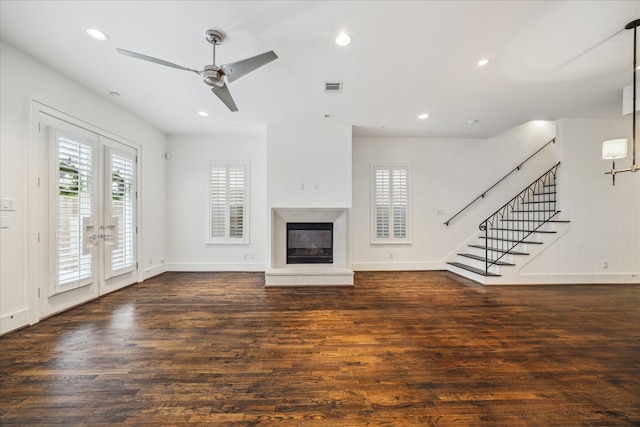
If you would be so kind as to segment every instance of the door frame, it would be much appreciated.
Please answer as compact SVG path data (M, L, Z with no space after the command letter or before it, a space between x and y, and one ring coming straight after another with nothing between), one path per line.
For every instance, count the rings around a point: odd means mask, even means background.
M137 154L135 190L138 196L136 200L135 220L139 227L141 215L141 182L140 175L141 169L142 147L136 143L32 98L27 98L29 109L27 164L27 183L25 189L27 193L27 282L27 301L29 308L29 324L34 324L47 317L66 310L85 302L71 303L57 311L49 313L42 313L41 298L47 298L50 277L49 264L50 249L45 234L49 229L49 189L47 185L49 173L50 149L42 147L42 132L47 131L40 124L40 113L114 141L135 150ZM142 234L139 230L136 240L136 270L133 282L121 287L144 281L140 267L141 241ZM99 283L97 297L120 288L110 289L106 292L100 291L104 287ZM98 281L104 280L101 274Z

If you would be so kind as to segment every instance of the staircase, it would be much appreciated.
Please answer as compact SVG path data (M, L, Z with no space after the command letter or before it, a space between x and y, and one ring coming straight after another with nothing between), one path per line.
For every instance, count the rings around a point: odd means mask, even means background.
M499 279L504 275L500 272L513 270L523 257L534 255L542 251L542 245L551 242L557 233L557 225L569 222L559 218L560 211L556 207L556 173L560 163L557 163L525 189L495 212L478 226L480 231L465 253L458 253L455 261L447 262L447 270L483 284L510 283Z

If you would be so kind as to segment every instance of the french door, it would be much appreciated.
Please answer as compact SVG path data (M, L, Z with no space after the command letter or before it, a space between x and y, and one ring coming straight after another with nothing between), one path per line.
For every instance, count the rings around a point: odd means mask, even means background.
M138 276L137 249L137 154L136 148L56 117L40 112L39 133L42 147L46 149L46 161L48 172L42 181L46 190L42 192L43 202L47 207L46 232L42 233L44 263L47 267L43 286L38 289L40 318L50 315L135 282Z

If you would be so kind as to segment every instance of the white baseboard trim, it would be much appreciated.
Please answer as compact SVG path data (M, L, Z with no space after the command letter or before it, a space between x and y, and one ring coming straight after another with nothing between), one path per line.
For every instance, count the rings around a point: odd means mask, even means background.
M3 335L7 333L15 330L29 325L29 309L25 307L25 309L0 317L0 335Z
M446 264L442 262L353 262L352 267L354 271L408 271L431 270L446 270Z
M146 280L155 276L159 275L168 271L167 266L167 264L160 264L158 265L152 266L144 269L143 272L143 280Z
M614 273L608 274L586 273L582 273L538 274L526 274L520 273L518 283L513 283L516 285L547 284L551 285L556 284L640 284L640 273Z
M165 271L188 272L263 272L267 269L266 264L254 263L255 264L249 263L178 263L174 262L172 263L167 263Z

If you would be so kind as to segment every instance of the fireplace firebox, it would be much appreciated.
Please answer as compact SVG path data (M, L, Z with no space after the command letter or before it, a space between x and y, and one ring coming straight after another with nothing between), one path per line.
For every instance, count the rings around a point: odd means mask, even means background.
M310 263L333 264L333 223L287 223L287 264L305 264Z

